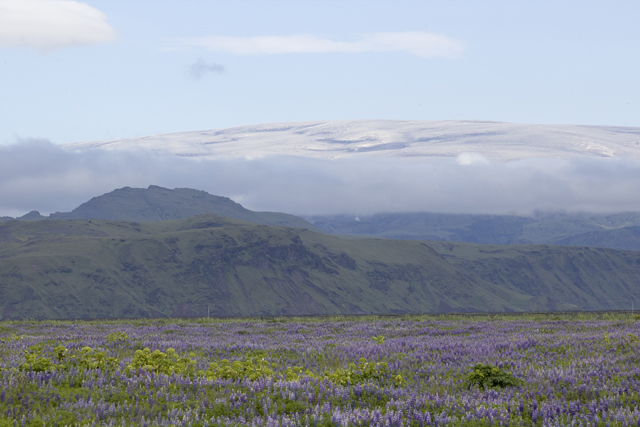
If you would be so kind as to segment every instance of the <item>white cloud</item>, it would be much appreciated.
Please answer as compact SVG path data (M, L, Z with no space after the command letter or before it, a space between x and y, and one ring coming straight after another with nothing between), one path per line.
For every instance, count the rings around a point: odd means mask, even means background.
M481 164L485 165L490 163L488 159L483 156L479 153L471 152L464 152L459 154L456 158L456 163L460 165L464 165Z
M397 32L393 33L377 33L368 35L357 41L352 42L336 41L325 39L312 35L270 36L244 37L218 36L182 39L177 41L173 46L184 46L201 47L214 51L248 55L255 54L325 53L353 53L402 51L426 58L433 57L457 57L461 55L465 47L463 43L446 36L421 32Z
M351 213L363 215L379 212L431 212L487 214L530 213L537 211L566 211L609 212L640 211L640 158L527 159L504 162L474 156L421 158L379 158L328 160L281 156L246 159L207 160L166 156L141 150L128 152L93 149L72 152L44 140L24 140L16 144L0 147L0 215L21 215L34 209L46 214L57 211L69 211L93 197L123 186L144 187L153 184L169 188L188 187L231 198L253 210L286 212L307 215Z
M0 47L23 47L34 48L40 51L49 51L57 48L112 41L115 37L115 30L106 23L106 15L100 11L85 4L76 1L58 0L0 0Z
M377 33L370 36L364 41L371 46L371 51L406 51L412 54L426 58L431 57L457 57L461 55L465 47L463 43L443 35L418 32L401 32L397 33Z

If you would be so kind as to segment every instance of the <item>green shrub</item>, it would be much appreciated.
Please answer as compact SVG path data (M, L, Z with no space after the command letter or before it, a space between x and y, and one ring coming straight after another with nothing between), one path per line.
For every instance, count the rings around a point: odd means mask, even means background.
M111 343L124 342L128 340L129 338L127 334L123 332L115 332L110 334L105 337L107 343Z
M486 364L476 364L471 372L467 375L465 383L468 388L476 386L483 390L486 388L502 388L510 386L518 386L522 382L520 379L516 378L509 372L495 366Z
M13 332L10 336L2 338L0 340L1 343L20 340L24 338L24 335L19 336L14 333Z
M189 354L190 357L179 357L173 348L166 349L166 354L158 350L151 352L149 348L136 351L132 361L125 369L128 372L142 368L146 370L169 375L173 374L182 375L194 375L195 371L196 361L190 358L196 357L194 353Z
M53 370L55 365L53 364L51 360L43 356L41 348L33 348L29 350L25 350L24 355L25 359L24 363L20 365L19 369L23 371L43 372Z
M69 354L68 349L61 345L53 349L53 356L58 362L57 364L47 357L43 355L41 346L34 346L29 350L25 350L25 361L18 369L26 371L42 372L56 370L65 370L71 367L76 367L83 370L90 369L113 369L117 367L118 360L112 357L108 357L104 351L95 350L89 347L85 347L74 353Z
M377 344L384 344L385 340L385 337L382 335L378 335L380 336L375 336L373 337L373 341Z
M369 362L363 357L359 359L358 364L350 363L346 369L339 368L333 371L325 372L323 376L336 384L345 385L349 383L353 384L360 383L379 381L388 375L388 366L386 362ZM398 385L404 381L400 375L393 378L395 384Z
M313 378L317 377L310 371L306 369L303 373L303 368L298 366L291 367L287 367L286 371L282 374L285 379L289 381L298 381L301 377L305 376Z
M81 369L99 369L103 370L108 369L115 369L118 365L118 359L111 357L107 357L106 352L93 349L89 347L84 347L66 359L68 360L64 366L65 367L75 366ZM66 349L60 345L65 352L66 354ZM57 346L54 351L59 348Z
M59 362L63 362L67 356L68 351L64 346L60 345L54 348L54 355Z
M230 362L226 358L219 362L212 362L207 371L201 372L207 379L228 379L237 380L247 378L254 380L265 377L273 376L274 372L271 368L270 364L263 358L248 358L243 361L238 361Z

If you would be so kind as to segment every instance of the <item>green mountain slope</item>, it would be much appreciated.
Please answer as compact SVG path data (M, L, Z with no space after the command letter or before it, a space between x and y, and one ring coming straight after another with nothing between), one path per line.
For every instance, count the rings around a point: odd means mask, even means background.
M183 220L152 223L134 223L119 221L42 221L38 223L9 223L0 226L3 243L0 253L0 286L3 318L20 317L40 318L150 316L196 314L194 307L209 305L211 313L217 315L361 313L452 310L498 310L519 308L509 302L495 297L458 272L431 248L417 242L399 242L380 240L347 240L316 233L303 229L261 226L208 215Z
M198 215L212 213L227 217L261 224L308 228L318 230L302 218L287 214L274 212L254 212L245 208L226 197L215 196L203 191L184 188L168 189L152 185L145 189L125 187L94 198L68 213L55 213L50 215L49 219L96 219L123 220L143 222L150 221L160 221L187 218ZM37 219L32 212L32 218ZM20 219L27 219L26 216Z
M506 290L535 297L528 301L528 308L535 310L557 310L571 303L578 309L591 310L628 310L632 308L632 302L640 303L640 288L638 281L640 274L640 252L616 250L601 248L539 245L515 245L505 246L483 245L448 242L434 242L430 245L461 272L494 285L496 290Z
M640 298L633 281L640 271L640 252L570 247L520 246L496 246L359 238L344 239L303 229L258 225L214 215L204 215L187 219L144 223L103 220L8 222L0 224L0 312L3 318L88 318L207 315L207 304L212 315L252 315L478 311L511 311L583 308L588 309L627 308L622 302Z

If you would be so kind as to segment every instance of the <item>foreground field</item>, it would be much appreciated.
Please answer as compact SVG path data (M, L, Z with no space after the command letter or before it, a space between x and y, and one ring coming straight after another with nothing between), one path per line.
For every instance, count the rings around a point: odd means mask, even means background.
M640 426L640 351L638 317L619 314L566 317L437 317L286 319L221 321L202 319L198 321L173 320L113 322L0 322L0 427L9 426L353 426L521 426Z

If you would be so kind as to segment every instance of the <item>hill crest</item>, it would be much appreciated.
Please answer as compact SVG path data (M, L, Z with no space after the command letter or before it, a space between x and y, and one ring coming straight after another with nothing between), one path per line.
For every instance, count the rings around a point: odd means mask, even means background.
M93 198L77 207L73 211L64 213L54 213L45 218L35 210L17 219L25 221L89 219L120 220L139 222L160 221L184 219L203 214L215 214L225 217L259 224L306 228L314 230L319 230L303 219L293 215L275 212L257 212L246 209L241 205L226 197L212 195L204 191L184 188L169 189L154 185L150 185L147 189L139 188L123 187ZM13 218L4 218L5 221Z

